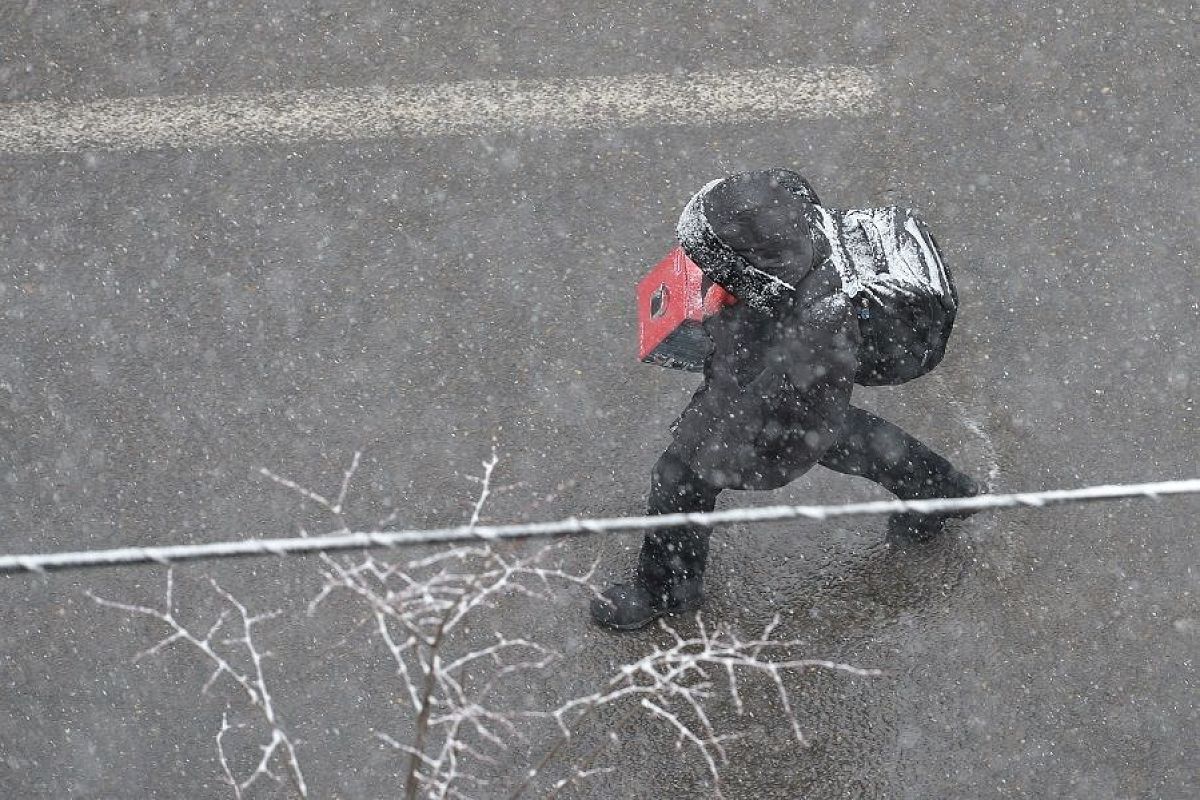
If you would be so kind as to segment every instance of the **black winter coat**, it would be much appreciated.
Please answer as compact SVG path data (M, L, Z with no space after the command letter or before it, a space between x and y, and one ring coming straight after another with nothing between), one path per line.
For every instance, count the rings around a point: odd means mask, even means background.
M709 483L722 488L769 489L780 487L811 468L836 441L848 409L858 363L860 336L856 313L830 260L827 240L812 223L814 207L797 187L795 173L773 171L740 174L705 188L686 209L680 223L680 241L686 252L704 271L737 295L744 281L756 281L760 301L729 306L703 324L713 343L704 371L705 381L675 424L671 449Z
M817 269L803 280L794 300L780 304L775 314L767 315L746 304L733 305L704 323L714 345L704 367L705 381L674 426L672 450L709 483L723 488L778 489L812 467L836 440L847 412L858 362L859 333L854 308L840 289L840 278L830 269Z

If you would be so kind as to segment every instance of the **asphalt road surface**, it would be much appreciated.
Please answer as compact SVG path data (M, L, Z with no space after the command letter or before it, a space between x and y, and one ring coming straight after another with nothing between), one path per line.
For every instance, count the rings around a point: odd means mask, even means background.
M641 512L649 470L697 378L636 363L633 284L671 244L675 218L689 194L714 176L774 164L804 171L830 206L914 205L941 239L964 304L946 360L934 374L901 388L855 392L858 401L909 428L1000 491L1196 477L1200 439L1195 412L1198 320L1197 11L1193 3L657 4L332 3L299 3L6 3L0 17L0 387L0 549L8 553L280 535L337 526L258 468L334 495L355 450L364 454L345 506L351 524L450 525L469 519L493 437L500 457L484 519L499 522ZM778 614L797 655L881 669L875 678L814 671L787 678L809 748L797 748L773 695L748 691L746 714L714 700L714 720L731 741L721 786L727 798L962 797L1195 798L1199 793L1200 542L1194 498L983 514L926 547L887 547L882 519L728 528L715 534L707 619L749 635ZM229 798L214 744L223 719L254 723L226 678L201 695L209 666L180 645L133 663L163 628L94 604L84 592L142 604L161 601L164 568L0 577L0 797ZM403 735L407 711L389 659L344 597L304 614L323 583L315 557L182 566L176 572L180 615L203 628L223 605L202 578L211 575L254 610L286 612L259 627L280 714L295 739L313 797L369 798L399 795L405 760L373 734ZM550 644L564 655L528 692L552 698L592 692L619 665L671 640L662 630L611 636L586 622L586 592L564 587L552 600L503 596L485 623ZM637 716L594 765L616 768L570 790L578 797L708 797L714 792L705 763L663 723ZM874 486L817 470L778 493L725 495L721 507L780 501L829 503L883 497ZM573 570L599 559L601 581L629 570L637 537L571 540L560 557ZM758 73L699 103L655 107L691 76ZM407 92L404 124L382 130L369 112L371 87ZM248 776L262 741L250 728L229 734L232 769ZM813 92L783 109L770 81L809 69ZM283 126L254 116L291 93L318 93ZM287 796L292 788L261 780L245 796ZM484 103L501 88L526 100ZM502 781L470 794L504 797Z

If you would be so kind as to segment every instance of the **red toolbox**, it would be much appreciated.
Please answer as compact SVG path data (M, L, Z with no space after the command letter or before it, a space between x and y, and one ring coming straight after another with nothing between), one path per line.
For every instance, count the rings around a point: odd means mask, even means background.
M643 362L692 371L701 371L709 348L709 338L700 325L704 319L737 302L735 297L706 277L697 265L689 259L680 247L676 246L638 283L637 292L639 327L639 357Z

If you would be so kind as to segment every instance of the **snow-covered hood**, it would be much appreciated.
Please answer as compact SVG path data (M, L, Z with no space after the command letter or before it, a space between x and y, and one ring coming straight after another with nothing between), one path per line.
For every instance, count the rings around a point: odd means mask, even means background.
M779 169L741 173L709 182L689 200L681 215L675 232L682 248L707 276L742 301L760 310L769 311L794 295L798 285L812 270L827 246L814 207L818 198L801 175Z

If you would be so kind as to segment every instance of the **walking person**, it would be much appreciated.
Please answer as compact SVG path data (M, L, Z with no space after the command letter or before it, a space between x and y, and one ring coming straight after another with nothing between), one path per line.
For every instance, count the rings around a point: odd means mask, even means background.
M974 496L979 490L976 482L902 429L850 403L853 385L896 385L926 373L941 361L957 308L957 296L934 239L911 212L897 207L841 211L823 207L805 178L787 169L744 172L706 184L686 205L676 229L681 248L705 275L739 300L702 323L713 345L704 364L704 382L673 427L673 440L653 468L647 513L712 512L721 490L768 490L782 487L818 464L841 473L869 478L901 499ZM661 615L694 609L701 604L710 530L699 525L647 532L632 581L612 586L591 604L592 617L599 625L620 630L638 629ZM937 534L945 517L896 514L888 526L897 535L923 538Z

